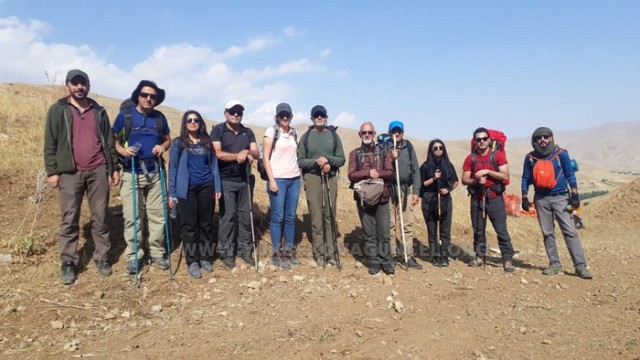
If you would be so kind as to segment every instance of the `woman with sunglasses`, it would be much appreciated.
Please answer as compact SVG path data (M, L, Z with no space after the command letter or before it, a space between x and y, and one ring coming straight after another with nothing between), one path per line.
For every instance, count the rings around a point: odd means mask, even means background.
M268 178L267 183L267 191L269 195L271 212L270 217L270 226L271 240L273 252L272 263L279 268L288 269L293 265L301 265L300 261L297 259L294 239L295 231L296 212L298 204L300 188L300 169L298 165L297 148L298 142L296 130L290 125L293 115L290 105L286 103L281 103L276 106L275 125L266 129L263 140L263 165ZM282 248L282 239L284 235L284 248Z
M201 278L201 269L206 272L213 272L212 263L214 250L212 220L215 202L221 195L221 185L217 159L212 148L212 143L207 131L203 118L197 111L189 110L182 117L180 136L173 141L170 150L169 175L169 206L173 209L178 208L181 220L181 235L186 261L188 265L187 272L193 278Z
M454 167L450 161L444 143L439 139L434 139L429 144L428 156L420 168L422 185L421 189L422 207L423 216L427 226L429 246L433 260L434 266L445 267L449 265L448 257L451 237L452 211L453 207L450 192L460 184ZM436 241L438 236L441 241Z

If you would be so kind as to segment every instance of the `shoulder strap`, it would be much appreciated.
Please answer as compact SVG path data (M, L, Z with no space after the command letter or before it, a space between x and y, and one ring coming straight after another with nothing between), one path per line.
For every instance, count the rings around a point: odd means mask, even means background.
M276 143L280 136L280 129L278 125L276 123L274 126L273 124L274 132L273 142L272 144L271 152L272 154L275 149L275 147Z
M305 152L305 158L308 154L308 138L312 128L311 126L302 136L302 139Z
M363 157L363 151L361 147L360 147L355 150L356 161L357 165L357 170L361 169L364 160Z
M124 119L125 117L124 126L124 133L122 139L121 138L122 143L126 143L132 127L132 108L127 106L124 110Z
M414 150L412 145L410 141L406 140L403 141L405 141L407 145L406 145L409 155L410 163L412 162L413 158L413 154Z

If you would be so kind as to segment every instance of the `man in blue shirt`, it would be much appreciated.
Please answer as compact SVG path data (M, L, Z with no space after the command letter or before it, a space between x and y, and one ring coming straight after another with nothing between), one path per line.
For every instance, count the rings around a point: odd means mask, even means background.
M122 201L124 224L124 236L127 246L124 254L127 261L126 270L129 274L136 274L136 267L134 245L134 222L139 223L142 211L146 208L146 218L148 222L148 242L151 261L158 267L164 270L169 269L169 264L165 258L164 241L164 230L165 222L162 199L161 184L159 174L159 168L163 154L167 151L171 143L168 124L165 116L159 111L154 109L165 99L165 91L157 86L155 82L142 79L130 97L135 107L123 109L118 115L113 126L113 132L116 139L116 150L123 158L123 173L120 193ZM131 157L134 157L135 172L137 176L137 184L136 219L133 218L132 168ZM137 239L143 239L143 226L138 226ZM143 249L139 246L137 259L141 259L145 255Z

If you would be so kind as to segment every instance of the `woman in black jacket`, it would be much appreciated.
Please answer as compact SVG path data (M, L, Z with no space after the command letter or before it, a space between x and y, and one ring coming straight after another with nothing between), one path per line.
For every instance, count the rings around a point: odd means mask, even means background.
M430 141L427 158L420 168L422 185L420 193L422 200L422 212L427 226L429 245L435 266L445 267L449 265L448 259L451 236L452 212L453 207L450 192L458 186L458 178L454 168L448 157L444 142L439 139ZM436 241L438 234L441 241ZM439 235L438 232L438 224L440 224Z

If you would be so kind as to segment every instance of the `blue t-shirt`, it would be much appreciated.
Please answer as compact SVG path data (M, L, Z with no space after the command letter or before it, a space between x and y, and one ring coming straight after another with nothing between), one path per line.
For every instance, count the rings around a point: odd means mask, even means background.
M187 149L188 153L189 186L199 185L213 182L213 178L209 162L209 151L200 144L194 144L191 148Z
M136 107L132 109L132 124L130 133L124 147L138 145L139 147L138 153L135 160L154 160L158 158L151 152L154 146L162 143L165 136L169 134L169 127L166 118L161 112L154 110L145 115L139 112ZM124 112L120 112L117 116L112 128L113 133L122 136L124 132L125 124L125 116ZM163 128L160 133L156 126L156 119L159 115L163 120ZM145 164L148 171L154 171L155 167L151 164ZM142 170L138 162L136 162L136 171L138 172ZM125 168L130 166L125 163Z

